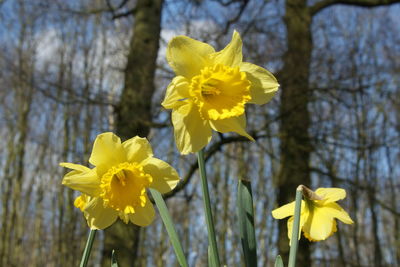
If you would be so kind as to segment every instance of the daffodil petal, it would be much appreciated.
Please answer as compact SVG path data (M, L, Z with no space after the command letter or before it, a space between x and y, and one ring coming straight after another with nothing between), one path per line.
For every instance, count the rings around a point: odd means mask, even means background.
M324 206L323 208L333 216L333 217L338 219L344 223L348 224L352 224L354 223L352 219L351 219L349 215L341 206L336 203L329 203L325 205Z
M90 168L87 167L79 164L70 163L66 162L61 162L59 165L66 168L83 172L90 171Z
M239 65L242 61L242 41L240 36L238 32L234 30L232 37L231 42L222 50L210 56L214 60L214 64L222 64L230 67L234 67Z
M200 70L207 65L209 60L208 57L210 54L215 52L214 48L207 44L190 38L186 36L177 36L170 41L168 45L166 56L168 62L171 67L177 75L180 75L190 79L194 76L200 74Z
M174 126L175 139L177 147L182 154L194 153L200 150L210 142L212 136L212 132L208 122L202 119L198 110L197 107L190 102L188 102L177 109L174 109L172 113L172 122Z
M332 229L329 236L327 238L332 235L337 231L337 224L335 220L334 220L332 224ZM308 232L303 232L304 235L309 241L314 242L321 241L323 240L317 240L311 237Z
M278 208L273 210L272 212L272 216L276 219L282 219L286 217L294 215L295 203L295 201L294 201L290 203L282 206Z
M84 212L88 225L91 229L104 229L108 227L113 224L116 220L118 216L118 212L117 211L113 209L108 207L104 207L102 198L93 198L85 207Z
M318 207L314 206L314 207L303 227L303 231L314 241L319 241L324 240L333 234L333 229L335 229L334 224L334 219L332 214L327 210L323 207Z
M141 226L147 226L154 220L155 212L155 211L152 204L149 199L146 199L146 203L144 207L135 207L135 213L132 213L128 215L130 221L134 224Z
M277 91L279 86L279 85L276 79L270 72L263 68L251 63L245 62L240 63L240 70L246 73L246 77L251 83L250 91L251 95L251 99L248 103L260 104L258 105L264 104L270 101Z
M295 201L292 202L287 204L286 204L272 211L272 216L276 219L282 219L289 216L293 216L294 215L295 205ZM303 199L301 202L301 214L305 214L309 211L308 210Z
M324 204L334 202L345 198L346 196L346 192L344 189L338 188L318 188L315 192L317 195L323 198L324 199L318 202L326 203Z
M110 167L119 163L126 161L126 157L125 152L121 144L120 138L111 132L109 132L98 135L94 143L93 149L89 161L90 163L96 166L103 165Z
M127 161L131 163L135 162L139 163L146 159L151 157L153 156L153 152L151 146L146 138L142 138L138 136L136 136L124 142L123 142L122 146L125 150L126 156Z
M144 172L152 176L153 180L150 186L158 191L163 194L168 192L172 190L178 184L179 180L179 176L175 169L167 163L159 159L155 158L150 158L142 163Z
M62 180L62 184L75 190L77 190L85 194L92 196L96 196L100 194L100 180L97 174L96 169L90 169L84 166L76 164L68 163L60 163L61 166L68 168L73 169L73 171L67 173Z
M245 129L246 125L246 118L244 113L243 115L226 119L218 120L210 120L210 125L214 130L222 133L231 132L235 132L241 135L246 137L251 140L254 141L253 137L252 137L247 133Z
M166 92L166 94L164 100L161 104L164 108L169 109L173 109L171 108L177 107L182 103L178 101L185 99L189 97L189 82L185 77L181 76L176 76L168 86Z

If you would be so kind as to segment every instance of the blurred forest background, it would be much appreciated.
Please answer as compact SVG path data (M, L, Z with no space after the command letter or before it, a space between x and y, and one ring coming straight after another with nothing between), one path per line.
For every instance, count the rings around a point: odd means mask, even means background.
M72 206L76 193L60 184L65 171L58 163L64 161L86 164L96 135L105 131L114 131L124 140L136 135L147 136L153 146L155 156L167 161L177 169L184 182L166 198L191 266L207 266L207 242L195 155L180 156L175 146L169 113L160 106L166 87L174 75L165 60L166 43L175 35L183 34L212 44L219 50L229 42L234 28L240 32L243 40L244 60L266 67L276 75L281 87L275 98L267 106L247 106L248 130L257 141L252 143L235 134L215 135L206 152L216 228L221 260L226 266L243 266L236 214L236 196L237 178L242 177L251 180L255 203L259 266L272 266L277 253L287 256L288 246L286 220L279 222L271 217L271 210L294 199L296 185L303 184L315 189L319 187L343 187L349 195L341 204L355 221L354 225L337 224L339 231L326 241L312 244L302 239L298 266L400 266L400 137L400 5L393 0L146 0L2 0L0 4L0 209L0 266L78 266L89 229L80 211ZM109 266L111 250L116 248L120 266L178 266L161 220L157 219L151 226L144 228L116 224L98 234L90 261L91 266Z

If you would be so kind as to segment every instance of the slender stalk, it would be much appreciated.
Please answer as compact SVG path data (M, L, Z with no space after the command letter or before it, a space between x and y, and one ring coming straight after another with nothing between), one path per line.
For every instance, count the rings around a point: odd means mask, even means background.
M204 156L204 151L200 150L197 154L198 158L199 169L201 180L204 208L206 217L206 221L208 234L208 239L211 252L211 255L216 267L220 267L220 262L218 252L214 227L211 209L210 199L208 187L205 167Z
M302 186L299 186L296 191L295 210L294 215L294 219L292 233L290 250L288 267L295 267L296 263L296 259L298 246L299 227L300 221L301 208L302 192L303 189Z
M86 267L90 254L93 244L93 243L97 230L93 229L91 229L89 233L89 234L84 251L83 255L81 260L80 267Z
M188 267L188 265L186 261L185 256L177 234L173 225L173 223L162 195L156 190L150 188L150 191L159 211L164 224L172 244L174 250L178 261L181 267Z

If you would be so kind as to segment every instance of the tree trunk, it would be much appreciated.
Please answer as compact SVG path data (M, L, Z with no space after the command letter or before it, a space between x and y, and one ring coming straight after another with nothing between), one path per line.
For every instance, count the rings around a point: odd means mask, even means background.
M312 41L310 29L311 23L311 16L308 9L306 0L286 0L286 13L284 18L287 31L287 50L284 56L284 65L279 75L279 80L282 86L281 103L281 110L282 118L280 127L281 143L281 168L278 183L278 204L281 206L294 200L297 185L303 184L309 186L310 182L309 160L312 149L310 142L308 133L310 122L310 116L307 105L308 106L310 91L309 92L308 82L312 45ZM286 220L279 220L279 253L287 263L289 251L289 242L287 234L287 224ZM297 259L297 266L311 266L309 242L301 238Z
M124 140L137 135L144 137L148 135L150 128L150 123L152 118L151 109L151 101L153 93L155 89L154 83L154 79L156 67L156 60L159 47L162 0L138 0L137 2L132 39L131 39L128 59L125 71L125 83L121 98L116 110L116 133ZM120 266L137 266L140 236L140 228L131 224L126 225L120 220L105 231L104 249L103 253L102 266L110 266L111 251L115 249Z
M144 137L148 136L150 123L152 119L151 108L151 101L153 93L155 89L154 83L154 79L156 67L156 60L159 47L162 0L138 0L136 8L134 27L131 41L127 65L125 71L125 87L122 94L120 102L116 110L117 119L116 122L116 131L121 138L127 139L137 135Z

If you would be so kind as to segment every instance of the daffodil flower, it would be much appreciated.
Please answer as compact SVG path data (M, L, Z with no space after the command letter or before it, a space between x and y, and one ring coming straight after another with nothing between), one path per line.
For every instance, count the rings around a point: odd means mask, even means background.
M155 213L153 206L146 194L146 189L150 187L164 193L171 191L179 181L179 177L175 169L165 162L153 157L152 149L146 138L134 137L122 143L120 138L110 132L97 135L89 161L95 167L91 169L81 165L69 163L61 163L62 166L73 170L63 177L62 184L82 193L79 197L75 199L74 205L82 210L91 229L103 229L114 223L118 217L126 223L130 222L140 226L147 226L153 221Z
M318 241L325 240L335 232L337 231L337 224L335 218L347 224L353 224L352 220L346 211L344 210L335 202L346 197L346 193L344 189L338 188L318 188L314 193L322 199L318 200L311 200L306 198L301 202L300 228L303 232L306 238L311 241ZM291 238L294 218L295 201L285 205L272 211L272 216L276 219L282 219L291 215L287 223L289 240ZM299 232L299 239L300 237L300 230Z
M177 147L182 154L186 154L199 151L211 141L212 129L222 133L235 132L252 140L254 139L246 132L245 104L249 103L260 104L266 103L273 97L279 86L275 78L270 72L259 66L242 61L242 42L239 34L235 30L231 41L222 51L216 52L212 46L185 36L177 36L169 42L166 56L169 64L177 75L168 86L162 106L167 109L172 109L172 119Z

